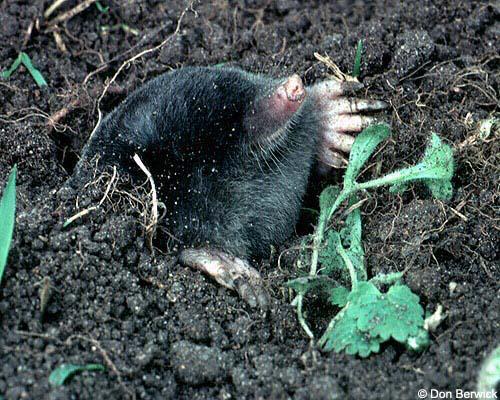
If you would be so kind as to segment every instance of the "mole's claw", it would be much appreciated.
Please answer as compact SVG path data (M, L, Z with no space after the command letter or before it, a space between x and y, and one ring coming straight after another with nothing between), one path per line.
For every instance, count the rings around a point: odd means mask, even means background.
M355 81L346 81L342 82L342 93L345 94L353 93L358 91L364 88L364 87L363 83Z
M342 115L338 115L336 119L335 119L330 126L330 129L337 132L359 132L370 125L374 124L376 122L376 118L357 114L344 114Z
M257 299L254 292L252 287L248 281L240 278L235 281L236 286L236 290L239 294L242 299L250 305L250 307L255 308L257 305Z
M319 151L319 159L322 165L335 168L341 168L347 166L347 160L340 153L336 152L325 146L322 146ZM328 172L328 168L323 168L322 174L326 174Z
M333 100L326 105L324 112L327 114L332 114L336 116L340 114L351 114L363 112L369 112L380 111L385 109L389 107L389 104L383 101L379 100L364 99L354 98L346 98L343 97Z
M185 249L180 256L180 260L185 264L197 269L201 270L211 276L220 284L227 288L237 291L241 298L247 302L253 308L258 307L262 309L267 309L269 302L267 294L262 284L262 280L259 272L249 265L247 261L239 258L231 256L219 250L205 249Z
M328 129L324 131L323 136L325 142L327 146L338 150L345 153L349 153L352 147L355 140L353 136L333 130Z
M361 83L356 81L341 81L333 79L323 81L316 84L311 88L312 92L317 98L322 99L333 99L343 95L351 94L363 88L365 86Z
M269 297L267 293L262 284L261 280L257 281L253 280L247 280L243 278L239 278L236 282L236 290L239 294L242 299L246 302L253 308L258 308L263 311L267 311L269 307Z

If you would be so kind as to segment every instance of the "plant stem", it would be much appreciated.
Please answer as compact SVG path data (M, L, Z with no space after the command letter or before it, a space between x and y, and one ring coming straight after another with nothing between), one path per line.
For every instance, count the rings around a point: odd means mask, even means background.
M353 194L360 190L377 187L410 180L417 174L421 173L423 165L417 164L418 165L397 171L376 179L361 183L356 183L349 187L345 187L339 194L335 201L326 214L320 215L319 221L314 234L312 255L309 276L314 277L317 273L317 268L320 248L323 241L325 231L328 223L341 204ZM302 311L303 294L299 293L291 303L297 306L298 321L308 336L312 339L314 336L307 324L303 316ZM353 290L357 285L357 276L356 271L344 248L340 245L337 249L348 268Z
M381 186L407 182L418 177L422 177L422 171L427 167L420 163L416 165L408 168L402 169L388 174L382 177L365 182L360 183L356 183L353 187L353 191L379 187Z
M347 267L350 275L352 291L356 289L358 283L356 271L350 259L341 243L339 243L337 247L337 250Z
M319 221L314 235L313 244L313 249L311 257L311 265L309 275L313 277L317 275L317 268L319 255L319 251L324 235L327 223L335 211L346 197L346 193L341 192L330 209L327 215L320 215ZM314 340L314 335L308 326L303 316L302 312L303 294L299 293L294 299L291 304L297 307L297 313L299 322L301 326L311 340Z
M300 293L293 299L292 304L297 306L297 316L299 323L303 329L306 333L308 337L312 340L314 339L314 335L308 326L306 322L302 312L303 299L303 295L304 294Z
M320 215L320 219L314 235L313 244L313 251L311 257L311 266L309 276L316 276L317 271L317 267L319 255L319 250L321 246L323 239L326 226L329 221L334 213L338 208L343 201L351 194L350 190L344 190L339 193L339 195L334 203L331 207L326 217Z
M350 302L348 302L335 317L331 320L322 336L318 341L318 345L322 348L328 339L329 333L333 328L338 320L342 318L350 304Z

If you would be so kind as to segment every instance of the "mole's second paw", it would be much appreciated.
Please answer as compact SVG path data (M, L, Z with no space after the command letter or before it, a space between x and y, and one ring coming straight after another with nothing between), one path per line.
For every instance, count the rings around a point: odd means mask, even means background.
M376 118L364 114L370 112L378 111L388 108L388 103L378 100L364 99L347 97L348 94L361 89L363 84L356 82L344 82L329 80L314 85L312 89L320 115L321 142L319 156L322 170L327 170L329 166L337 168L346 166L347 160L345 156L350 152L354 141L352 134L360 132L368 126L376 122Z
M230 289L237 291L243 300L247 302L252 307L258 307L263 310L267 310L269 306L269 296L263 285L262 279L258 271L250 266L248 262L237 257L231 256L219 250L203 249L187 249L181 252L180 258L183 263L192 267L203 271L211 276L220 284Z

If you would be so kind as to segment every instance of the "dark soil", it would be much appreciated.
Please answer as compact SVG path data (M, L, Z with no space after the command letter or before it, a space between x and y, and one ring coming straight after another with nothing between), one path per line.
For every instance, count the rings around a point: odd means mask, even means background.
M53 1L7 0L0 4L0 69L5 70L23 49L49 82L48 89L39 89L22 66L9 80L0 80L0 182L4 183L13 164L18 164L18 203L15 238L0 293L0 395L7 399L114 399L130 397L168 399L361 399L414 399L419 388L474 390L480 363L499 341L499 320L498 132L483 140L478 134L478 123L498 112L500 10L492 3L477 1L377 1L364 4L360 1L221 1L194 3L184 16L178 34L174 34L184 2L101 1L111 9L104 15L93 5L64 23L57 30L66 52L48 29L42 14ZM436 201L418 184L401 196L390 196L385 189L372 193L364 204L365 238L370 273L407 270L404 281L420 296L427 311L433 312L440 303L448 316L434 333L431 347L417 356L392 343L385 346L380 353L363 360L349 355L313 352L299 325L283 282L298 275L294 252L288 252L278 267L277 256L258 265L275 299L267 317L248 308L235 294L223 289L202 274L177 264L175 256L149 251L144 239L144 196L127 194L109 175L96 176L82 192L58 191L73 169L81 149L98 119L96 100L122 63L145 49L156 46L172 34L165 46L140 58L118 75L101 101L102 112L108 112L134 88L162 72L184 65L210 65L227 61L252 71L284 75L297 72L309 83L327 77L327 69L314 58L314 52L326 53L345 71L350 71L357 41L362 37L365 45L361 76L371 96L391 102L393 138L374 159L366 177L417 161L432 130L454 147L456 156L455 195L448 204ZM47 376L61 363L103 363L108 371L80 373L62 387L50 387ZM108 186L111 190L100 208L63 229L62 222L79 210L98 204ZM313 326L319 334L328 319L325 310L310 311ZM68 1L52 17L72 8L78 1ZM301 240L296 237L277 250L277 255ZM126 27L104 32L106 25Z

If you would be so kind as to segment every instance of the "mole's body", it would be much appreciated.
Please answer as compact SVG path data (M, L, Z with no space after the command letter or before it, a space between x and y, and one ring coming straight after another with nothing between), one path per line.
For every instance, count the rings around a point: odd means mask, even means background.
M188 67L164 74L139 88L104 119L86 146L76 172L76 176L90 159L98 154L101 165L114 165L143 181L144 176L132 159L137 153L151 173L158 189L159 200L165 204L167 211L162 223L171 234L182 241L184 250L181 254L182 262L208 272L221 284L237 290L250 304L266 305L266 296L259 286L258 273L245 261L265 256L273 244L278 244L291 235L298 217L303 196L315 161L339 167L343 159L339 153L349 151L353 138L344 132L357 132L370 123L370 118L358 115L360 111L370 111L385 108L385 103L378 101L348 99L341 96L354 85L330 80L316 85L306 91L298 75L281 80L250 74L238 69Z

